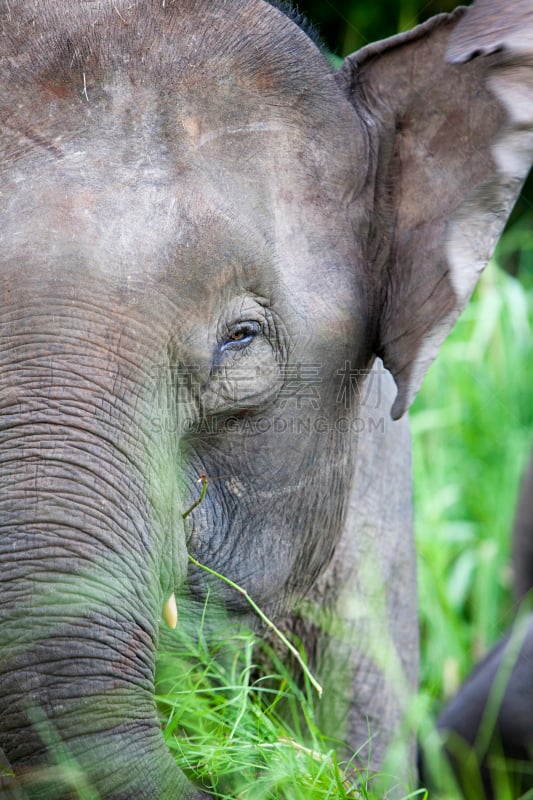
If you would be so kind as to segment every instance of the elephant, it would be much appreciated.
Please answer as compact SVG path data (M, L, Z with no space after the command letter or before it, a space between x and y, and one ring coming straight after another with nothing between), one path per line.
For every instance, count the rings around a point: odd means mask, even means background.
M517 797L533 788L533 615L527 599L533 588L533 572L531 556L533 541L533 455L523 478L513 530L514 589L517 606L524 606L515 623L477 665L456 694L439 716L437 726L443 738L444 750L465 798L493 800L501 795L502 772L513 782Z
M407 409L492 252L531 164L533 122L530 0L482 0L352 54L337 71L291 9L261 0L68 0L1 0L0 5L0 386L0 741L3 797L68 798L75 790L54 766L53 745L58 743L92 790L108 800L198 798L206 795L178 769L164 744L154 701L154 663L160 635L184 610L188 620L201 612L208 591L235 626L255 624L246 598L190 562L189 556L242 586L271 618L300 635L323 687L323 722L376 770L400 729L417 681L417 617ZM414 761L411 737L402 739L405 780ZM208 489L199 503L199 479Z

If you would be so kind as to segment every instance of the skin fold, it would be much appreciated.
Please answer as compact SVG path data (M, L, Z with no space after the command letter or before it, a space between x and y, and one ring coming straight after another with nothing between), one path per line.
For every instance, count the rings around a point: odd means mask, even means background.
M301 635L325 690L321 716L371 770L378 769L399 728L417 679L416 584L411 522L409 437L404 413L488 259L531 163L531 64L521 38L512 34L532 22L523 3L510 3L504 22L486 1L473 21L460 11L353 54L335 74L318 48L285 13L262 0L197 0L97 3L8 0L0 5L0 748L15 777L1 779L1 797L69 798L80 781L110 800L203 797L176 767L163 743L153 697L155 655L163 616L173 622L173 594L185 624L195 624L209 590L216 606L236 626L255 623L244 598L187 563L187 553L246 588L267 614ZM399 782L412 780L413 743L404 736ZM201 475L210 481L205 499L183 518L198 498Z

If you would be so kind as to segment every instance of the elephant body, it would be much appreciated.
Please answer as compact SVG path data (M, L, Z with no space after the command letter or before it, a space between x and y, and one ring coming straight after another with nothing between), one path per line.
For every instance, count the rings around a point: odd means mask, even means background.
M202 797L177 768L163 744L153 698L154 662L163 610L172 596L190 609L201 608L209 590L236 625L252 621L245 598L188 563L187 553L245 588L266 613L302 635L326 687L323 714L355 751L372 736L367 763L377 769L397 729L417 672L416 603L406 411L430 362L466 301L502 227L531 162L531 119L523 100L532 75L519 32L529 20L524 3L515 2L510 25L498 25L498 14L440 16L415 30L352 55L338 73L290 15L262 0L196 0L99 3L7 0L0 4L0 565L0 747L16 775L3 790L38 798L72 797L74 776L108 799ZM317 608L342 625L336 629L320 623ZM195 507L201 479L209 480L205 499ZM54 754L61 752L71 770L59 770ZM413 749L405 742L405 780Z

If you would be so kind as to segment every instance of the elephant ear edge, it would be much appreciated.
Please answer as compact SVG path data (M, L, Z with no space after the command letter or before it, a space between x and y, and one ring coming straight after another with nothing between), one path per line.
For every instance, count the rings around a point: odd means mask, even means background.
M368 46L346 58L336 79L367 127L373 155L374 207L374 239L381 242L372 268L377 272L379 320L375 350L394 377L398 392L391 413L395 420L402 416L414 398L426 372L467 301L496 244L528 172L533 154L533 19L523 0L514 3L517 17L506 16L504 34L498 24L498 13L490 13L494 0L483 0L473 7L439 15L408 32ZM519 38L508 32L522 30Z

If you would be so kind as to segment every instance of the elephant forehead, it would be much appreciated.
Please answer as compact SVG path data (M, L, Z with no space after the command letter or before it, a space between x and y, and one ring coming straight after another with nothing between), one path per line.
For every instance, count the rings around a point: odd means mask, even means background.
M68 268L98 272L122 285L127 280L153 281L176 288L190 300L200 293L218 296L221 281L244 284L237 288L269 295L264 276L273 276L272 263L290 266L294 292L306 287L306 296L331 297L331 305L342 290L342 277L333 266L353 259L348 250L352 228L339 205L356 194L366 174L365 140L351 105L342 98L327 63L313 43L284 14L261 0L183 0L179 3L57 3L44 0L14 3L0 25L4 57L0 62L0 160L4 165L0 193L4 214L0 235L3 263L33 253L24 263L28 270L40 257L55 274ZM320 264L311 287L308 276L312 264ZM327 259L329 284L322 266Z
M273 112L277 107L307 116L313 109L322 124L331 108L333 76L325 58L307 35L284 14L263 0L182 0L175 2L117 0L113 3L85 2L58 3L53 0L12 0L0 10L1 71L6 77L6 93L18 86L27 90L35 84L59 98L74 98L91 103L112 75L128 75L137 86L154 84L162 98L168 95L170 102L188 94L205 99L203 110L221 122L227 112L227 102L238 93L240 104L248 96L254 106L265 105Z
M199 266L203 283L216 288L220 265L253 269L255 265L267 265L274 258L291 259L290 244L306 225L312 230L315 252L319 252L318 239L339 241L339 205L345 189L344 175L338 175L311 134L276 115L263 114L263 108L241 110L228 118L210 119L198 97L189 94L177 105L162 99L152 86L137 87L128 76L118 75L106 83L105 92L94 102L79 107L66 98L49 99L39 125L26 118L18 125L20 114L14 111L0 133L0 147L6 155L0 192L4 213L0 236L4 261L20 252L45 255L56 270L87 268L121 280L127 275L151 275L155 280L176 279L176 269L182 266L181 280L194 280L187 272ZM308 264L309 254L299 247Z
M86 151L79 151L57 163L33 164L33 170L23 166L6 174L0 193L3 209L0 233L1 260L5 270L9 264L14 265L18 282L37 279L44 284L71 277L81 287L90 278L103 280L106 288L122 287L128 282L145 292L151 285L174 286L177 292L193 300L195 296L219 292L224 284L241 273L251 275L256 264L264 264L269 259L266 230L266 210L263 215L263 225L251 226L228 197L222 199L205 178L202 183L193 174L178 184L157 170L147 171L141 178L130 180L131 171L109 165L94 167Z
M48 0L13 0L0 15L0 123L6 134L2 155L9 161L28 149L28 143L60 151L69 139L78 142L86 131L100 131L96 150L109 159L124 150L123 141L128 143L130 161L134 154L144 150L144 162L160 164L166 155L189 149L194 152L216 141L221 151L250 132L265 133L281 129L302 140L301 152L323 148L320 179L351 166L365 163L360 126L350 104L342 96L324 56L311 41L286 15L262 0L182 0L178 3L144 2L84 3L59 3ZM27 135L26 146L8 140L14 131ZM262 160L263 147L242 153L248 159ZM113 146L105 153L105 141Z

